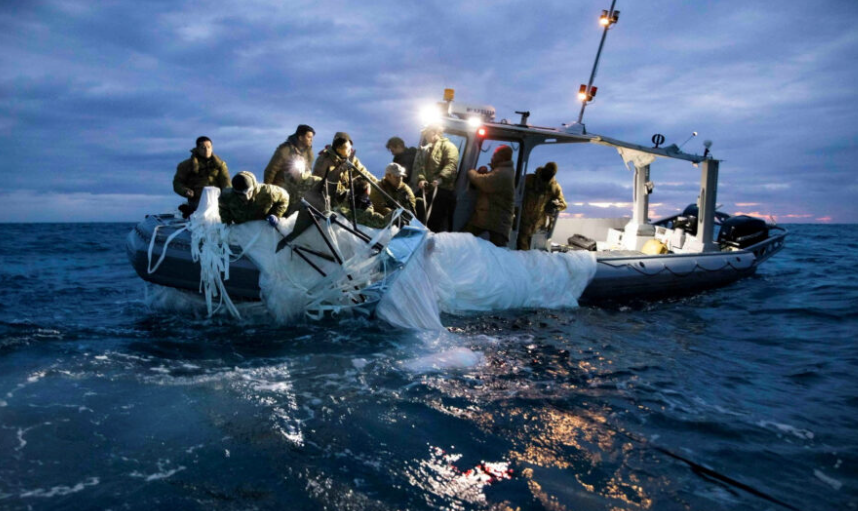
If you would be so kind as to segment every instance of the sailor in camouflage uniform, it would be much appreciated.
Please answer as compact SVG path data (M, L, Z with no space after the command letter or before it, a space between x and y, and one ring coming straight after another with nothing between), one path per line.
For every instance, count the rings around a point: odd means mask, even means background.
M557 166L555 162L549 162L543 167L539 167L534 174L525 177L525 193L523 201L517 244L518 250L529 250L531 238L536 231L545 224L548 219L557 213L566 209L567 205L563 195L561 187L554 177L557 172Z
M188 204L184 204L179 207L186 219L197 208L203 188L207 186L215 186L221 189L228 188L230 180L227 164L213 152L212 142L208 137L202 136L197 139L195 148L191 150L191 157L179 163L173 181L173 187L175 192L188 200Z
M360 177L377 182L376 178L368 171L354 154L352 140L348 133L338 131L335 135L332 145L321 152L313 170L313 175L320 178L324 178L327 172L327 187L332 206L337 206L345 199L350 190L348 166L347 161L351 164L354 178Z
M412 178L416 179L417 187L425 192L427 202L426 206L427 212L431 207L431 213L426 222L427 227L434 232L440 232L451 231L453 214L456 204L455 186L459 159L459 153L457 147L447 138L443 136L443 129L439 126L430 126L423 131L427 145L420 148L415 160Z
M297 127L296 132L276 149L264 172L264 184L271 184L286 188L286 182L290 173L296 171L301 174L311 171L313 164L313 152L312 143L315 133L312 127L302 124ZM292 198L293 202L299 202Z
M375 228L383 228L387 226L390 220L390 215L382 215L374 210L372 201L370 198L370 183L362 177L354 180L356 216L356 222L365 226ZM337 212L350 222L352 218L351 205L350 196L347 196L345 200L336 208Z
M273 225L286 213L289 203L289 197L286 191L277 186L265 184L257 184L256 178L252 173L244 171L236 175L232 182L232 187L225 190L219 199L219 210L222 222L226 224L238 224L255 220L267 220Z
M409 186L404 181L406 174L406 169L401 165L397 163L391 163L386 167L384 179L379 182L379 187L401 206L412 213L414 213L416 200L414 194ZM382 195L378 190L373 189L370 196L373 204L374 211L383 215L387 215L398 206Z

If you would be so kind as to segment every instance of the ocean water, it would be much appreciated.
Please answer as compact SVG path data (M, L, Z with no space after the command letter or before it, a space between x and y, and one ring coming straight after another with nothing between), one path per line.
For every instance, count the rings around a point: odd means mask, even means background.
M173 298L161 299L135 275L123 251L130 224L0 225L0 505L0 509L520 509L585 510L620 509L697 510L858 509L858 226L793 225L786 249L762 266L757 275L724 288L684 299L557 311L533 310L444 318L446 333L413 333L362 319L281 327L255 314L240 323L227 317L206 318Z

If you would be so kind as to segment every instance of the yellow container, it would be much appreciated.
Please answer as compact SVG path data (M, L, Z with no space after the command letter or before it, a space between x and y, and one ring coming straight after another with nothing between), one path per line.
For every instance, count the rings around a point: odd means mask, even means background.
M650 239L642 246L641 250L644 254L649 255L655 255L666 254L668 253L668 249L666 245L660 241L655 239Z

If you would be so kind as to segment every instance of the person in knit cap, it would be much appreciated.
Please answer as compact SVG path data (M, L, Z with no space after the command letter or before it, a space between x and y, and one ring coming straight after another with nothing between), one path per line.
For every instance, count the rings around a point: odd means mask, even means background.
M279 219L286 213L289 203L289 197L287 192L278 186L265 184L258 184L255 177L252 173L244 171L236 175L232 181L232 187L225 190L219 198L219 211L223 224L238 224L255 220L266 220L272 225L276 225Z
M351 168L353 178L362 177L377 183L376 178L367 170L356 156L351 137L345 132L336 132L332 144L320 153L313 170L313 175L326 180L327 191L332 207L343 201L350 190L349 177L349 168Z
M228 188L230 181L229 173L226 163L214 153L211 139L205 136L200 136L196 141L195 148L191 150L191 157L178 164L173 181L174 191L181 196L187 198L187 203L178 207L184 218L188 218L197 208L203 188L207 186L215 186L221 189Z
M521 214L521 219L517 241L517 249L522 250L530 249L531 238L536 231L545 226L548 221L553 218L561 211L565 210L567 206L561 187L555 178L557 171L557 163L549 162L543 167L539 167L534 174L527 175L525 179L525 190Z
M483 167L478 170L470 169L467 174L471 184L478 190L478 194L474 211L470 219L463 230L478 236L488 231L490 241L498 247L506 247L509 242L514 212L515 176L515 169L512 161L513 153L512 148L506 145L501 145L494 152L490 163L491 171Z

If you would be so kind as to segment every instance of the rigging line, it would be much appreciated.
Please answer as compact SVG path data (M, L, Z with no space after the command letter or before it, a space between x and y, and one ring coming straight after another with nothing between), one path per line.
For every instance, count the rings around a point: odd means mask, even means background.
M182 232L188 228L186 225L172 234L166 239L160 256L154 267L151 267L152 256L157 235L158 229L163 226L158 225L154 227L150 241L148 252L148 261L147 268L148 274L154 273L165 259L167 251L167 248L171 241Z

